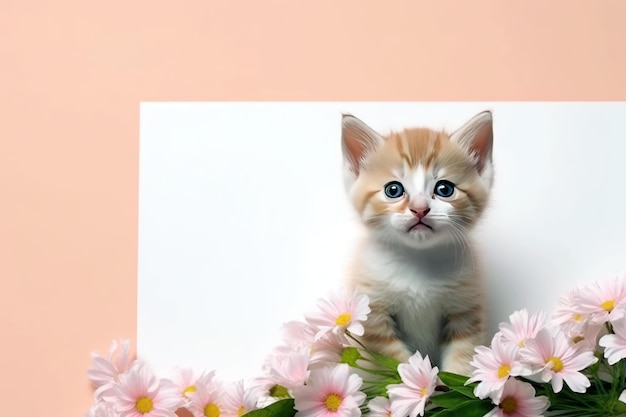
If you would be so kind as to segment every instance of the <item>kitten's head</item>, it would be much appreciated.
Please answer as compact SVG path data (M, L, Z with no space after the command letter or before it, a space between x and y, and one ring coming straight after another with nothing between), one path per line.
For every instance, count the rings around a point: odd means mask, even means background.
M491 111L486 111L477 115L452 134L423 128L409 129L383 136L352 115L344 115L342 121L342 143L345 183L352 204L366 226L380 239L397 242L416 248L432 247L442 243L463 240L467 231L475 224L486 206L493 179L492 154L493 132Z

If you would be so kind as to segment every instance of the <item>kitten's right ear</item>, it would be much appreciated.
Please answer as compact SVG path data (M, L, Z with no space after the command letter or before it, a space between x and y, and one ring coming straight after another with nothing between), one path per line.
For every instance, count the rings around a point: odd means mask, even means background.
M342 114L342 149L344 164L345 168L350 171L353 181L359 175L366 157L377 149L384 141L383 137L359 119L349 114Z
M493 119L492 112L488 110L476 115L451 135L451 140L460 144L468 152L476 158L476 166L481 175L491 163L492 158L493 138Z

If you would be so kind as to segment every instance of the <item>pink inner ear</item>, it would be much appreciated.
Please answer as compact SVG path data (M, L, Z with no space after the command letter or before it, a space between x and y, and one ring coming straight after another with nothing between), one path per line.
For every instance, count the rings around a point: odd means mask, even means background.
M363 142L358 139L357 135L353 128L345 128L343 134L343 144L344 158L346 158L349 163L351 168L355 175L359 175L360 169L360 161L365 151L365 147Z
M355 175L359 175L361 168L362 160L366 153L375 149L378 141L377 134L361 121L352 116L344 116L342 132L343 153L345 158L349 163L351 168Z
M476 152L478 159L477 167L479 172L482 173L487 162L491 160L492 155L493 137L493 128L491 123L486 123L478 129L470 147L472 151Z
M351 160L352 165L357 165L352 167L354 168L356 173L358 169L358 161L360 161L364 153L364 145L357 140L349 139L344 142L349 156Z

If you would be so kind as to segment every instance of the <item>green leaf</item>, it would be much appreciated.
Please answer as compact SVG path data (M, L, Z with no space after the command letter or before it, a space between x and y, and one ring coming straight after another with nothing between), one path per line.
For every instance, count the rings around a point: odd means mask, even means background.
M342 352L340 363L345 363L353 367L357 367L357 360L361 359L362 357L360 353L356 347L345 347Z
M465 395L456 391L450 391L445 393L431 396L430 399L431 402L439 406L446 408L453 408L472 400Z
M279 401L261 409L251 411L243 415L243 417L292 417L296 414L296 410L294 408L295 403L293 398L289 398L287 399L279 400Z
M367 388L362 388L361 391L366 394L367 398L369 399L373 398L377 396L387 396L387 391L385 388L379 387L365 387Z
M618 401L614 403L614 410L617 415L622 415L626 414L626 404L620 401Z
M366 372L371 375L384 378L388 381L389 384L394 383L400 383L401 379L398 373L394 371L382 369L379 368L375 369L363 367L357 364L356 366L353 366L353 368Z
M454 408L446 409L438 412L429 416L430 417L456 417L460 416L467 417L483 417L487 413L492 410L495 406L487 401L480 400L476 400L472 401L470 400Z
M475 386L472 385L468 386L461 386L451 387L452 390L461 394L468 398L472 399L476 399L477 398L474 394L474 387Z
M477 383L470 384L466 386L465 384L469 378L469 377L441 371L438 375L441 380L446 386L452 390L460 393L469 398L473 399L477 398L476 397L473 392L475 387Z
M373 351L367 350L367 351L376 361L376 363L389 369L393 370L397 372L398 366L401 362L394 358L389 357L378 353Z
M287 389L287 388L277 384L270 389L269 394L271 397L282 398L289 398L289 393Z
M457 386L464 386L467 381L469 377L443 371L438 372L438 376L445 385L451 388Z

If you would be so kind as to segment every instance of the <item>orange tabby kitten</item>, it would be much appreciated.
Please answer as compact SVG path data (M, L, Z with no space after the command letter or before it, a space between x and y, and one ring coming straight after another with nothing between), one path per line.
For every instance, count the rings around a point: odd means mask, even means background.
M485 209L493 180L492 153L493 133L491 112L485 110L452 134L423 128L409 129L383 136L352 115L344 115L342 121L342 145L346 188L350 201L369 233L357 251L347 288L367 294L370 299L371 312L366 323L362 342L377 352L405 361L416 351L429 356L442 370L468 375L474 347L485 342L485 326L481 277L469 233Z

